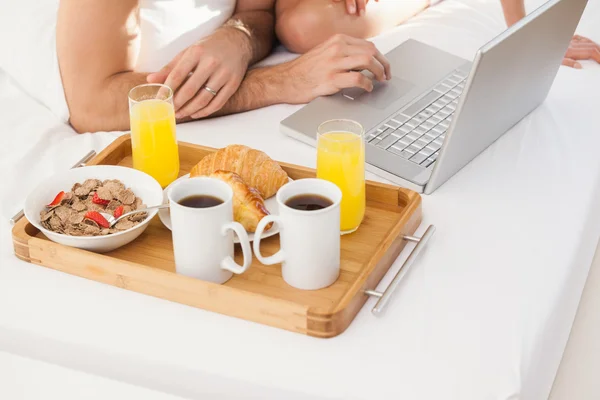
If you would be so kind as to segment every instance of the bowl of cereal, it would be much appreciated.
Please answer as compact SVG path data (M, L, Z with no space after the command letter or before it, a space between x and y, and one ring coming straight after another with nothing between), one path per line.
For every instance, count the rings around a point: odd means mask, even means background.
M108 252L129 243L142 234L157 211L142 212L126 217L111 228L102 214L106 213L116 216L138 209L163 204L163 192L161 186L155 179L143 172L128 167L102 165L77 168L56 175L44 181L30 193L26 200L24 210L26 218L49 239L60 244L97 252Z

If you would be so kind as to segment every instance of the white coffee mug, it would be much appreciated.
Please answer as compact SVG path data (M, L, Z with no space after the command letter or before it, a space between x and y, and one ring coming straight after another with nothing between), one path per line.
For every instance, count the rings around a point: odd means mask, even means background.
M254 252L259 261L266 265L282 263L282 275L285 282L298 289L315 290L326 287L334 283L339 276L340 262L340 204L342 196L341 190L333 183L319 179L299 179L284 185L278 192L276 197L279 208L279 216L268 215L260 221L256 230L253 246ZM295 196L307 194L319 195L332 201L332 205L322 209L313 211L297 210L286 205L287 201ZM260 251L261 236L266 226L272 222L278 224L280 229L280 251L269 257L263 257Z
M233 191L227 184L220 180L206 177L198 177L180 181L171 187L168 194L172 224L172 234L176 268L176 272L190 277L221 284L230 279L233 273L240 274L246 271L252 263L252 253L247 233L241 224L233 221ZM178 203L185 198L196 195L203 195L215 197L223 201L220 205L206 208L196 208L184 206ZM234 252L233 231L238 235L242 249L244 262L242 267L233 260Z

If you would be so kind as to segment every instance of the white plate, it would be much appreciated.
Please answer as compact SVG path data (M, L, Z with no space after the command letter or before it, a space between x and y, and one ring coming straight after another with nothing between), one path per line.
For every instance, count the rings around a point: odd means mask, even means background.
M169 230L172 230L171 224L170 209L163 209L159 210L158 214L161 221ZM265 201L265 205L267 209L271 215L278 215L278 206L275 195ZM189 178L189 173L179 178L164 189L163 193L164 199L163 203L165 204L168 203L168 199L167 192L173 184L181 180ZM270 230L264 232L262 236L263 239L277 234L279 231L279 227L274 224ZM248 236L250 241L254 241L254 233L248 232ZM239 244L239 240L237 236L234 236L234 242Z

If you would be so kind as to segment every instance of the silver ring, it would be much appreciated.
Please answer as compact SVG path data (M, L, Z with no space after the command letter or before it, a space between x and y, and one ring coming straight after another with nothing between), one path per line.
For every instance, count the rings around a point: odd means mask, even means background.
M204 86L205 91L206 90L214 96L217 96L217 91L215 91L207 86Z

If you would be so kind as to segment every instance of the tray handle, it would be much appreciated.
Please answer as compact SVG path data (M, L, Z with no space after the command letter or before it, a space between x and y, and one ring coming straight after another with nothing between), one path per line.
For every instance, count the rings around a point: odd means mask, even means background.
M429 225L424 234L420 238L412 236L403 236L404 240L417 243L415 247L411 252L394 277L392 281L385 290L381 292L374 290L365 290L365 294L379 299L371 312L376 315L380 314L384 309L394 293L396 288L409 269L433 235L436 229L434 225Z
M96 151L92 150L89 152L81 159L75 164L70 168L72 169L77 168L83 166L85 166L86 161L87 162L96 155ZM11 225L13 225L17 223L24 215L24 211L22 208L18 213L13 216L10 220Z

